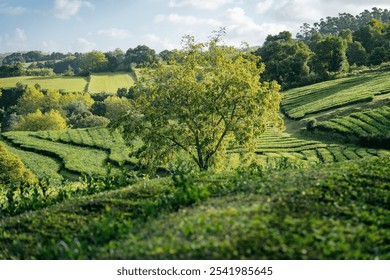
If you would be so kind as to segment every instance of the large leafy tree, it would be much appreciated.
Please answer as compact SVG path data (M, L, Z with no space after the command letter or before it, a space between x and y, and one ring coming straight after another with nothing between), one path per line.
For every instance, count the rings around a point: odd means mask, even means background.
M221 34L219 33L206 43L196 43L193 37L187 36L183 38L184 49L177 52L177 62L172 61L168 64L162 64L142 76L149 78L141 79L136 85L132 111L118 121L116 126L121 128L125 138L130 142L138 136L143 142L143 146L139 151L140 163L153 169L172 160L178 151L184 151L196 164L200 170L207 170L222 159L226 154L226 148L234 144L241 145L250 153L254 150L257 138L265 129L267 124L282 125L281 120L278 115L280 100L279 87L276 82L262 84L259 80L259 76L264 70L264 65L259 63L258 56L221 44Z

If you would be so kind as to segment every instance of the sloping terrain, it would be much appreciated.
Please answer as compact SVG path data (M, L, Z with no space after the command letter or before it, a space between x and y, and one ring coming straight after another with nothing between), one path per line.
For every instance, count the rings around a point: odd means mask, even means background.
M388 72L374 72L357 76L295 89L284 94L283 109L291 118L286 120L286 131L267 130L259 139L255 155L256 165L244 166L240 161L241 147L231 147L228 151L230 168L220 173L191 173L179 172L174 176L151 179L130 174L111 174L105 166L109 162L116 166L136 161L127 156L129 151L120 135L105 128L33 132L11 132L2 134L10 151L18 156L36 175L56 173L58 169L76 174L93 172L100 175L99 180L87 176L83 181L25 186L0 185L0 259L390 259L390 219L390 152L383 146L364 147L358 142L346 139L343 144L338 139L339 135L377 138L386 136L390 130L388 120ZM323 117L310 132L305 130L306 120L292 120L314 115ZM365 102L352 105L357 100Z

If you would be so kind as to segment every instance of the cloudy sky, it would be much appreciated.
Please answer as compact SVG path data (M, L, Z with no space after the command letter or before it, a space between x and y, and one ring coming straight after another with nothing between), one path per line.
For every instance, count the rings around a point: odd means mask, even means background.
M253 46L260 46L268 34L276 34L287 29L295 35L303 22L314 23L327 16L336 16L343 11L355 15L366 9L374 7L390 9L390 0L349 0L345 1L331 0L0 0L0 52L11 52L31 50L71 52L85 52L93 50L109 51L119 47L125 51L143 43L159 51L166 49L180 48L181 37L186 34L193 34L200 40L206 40L213 30L217 30L221 27L226 27L228 33L226 43L238 46L244 41Z

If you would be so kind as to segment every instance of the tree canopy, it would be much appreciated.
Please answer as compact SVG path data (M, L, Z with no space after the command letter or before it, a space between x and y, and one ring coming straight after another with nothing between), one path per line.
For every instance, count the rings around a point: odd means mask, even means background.
M150 70L143 75L144 79L139 80L135 88L135 95L130 112L119 120L114 126L120 128L129 143L138 136L143 142L143 147L137 151L141 164L154 169L169 162L180 151L186 153L201 170L207 170L211 167L221 162L226 154L226 148L234 144L243 146L249 154L254 149L257 137L265 130L267 124L282 125L278 113L281 97L277 83L260 83L259 76L264 70L264 66L255 55L221 44L221 34L219 33L206 43L196 43L194 37L188 36L183 38L184 49L176 53L177 61L172 61L168 64L159 64L156 69Z

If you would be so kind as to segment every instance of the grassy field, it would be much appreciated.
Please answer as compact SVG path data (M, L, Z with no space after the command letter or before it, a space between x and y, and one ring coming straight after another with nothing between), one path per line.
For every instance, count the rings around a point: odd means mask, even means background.
M20 77L2 78L1 77L0 82L5 88L10 88L15 87L17 82L21 82L30 86L33 86L38 83L42 89L53 89L64 90L68 92L85 92L87 88L88 83L86 78L82 77L71 77L67 76L55 77L41 77L24 76Z
M111 93L116 93L119 88L128 88L134 85L134 79L132 75L128 73L106 73L102 74L90 74L90 81L88 87L88 92L93 93L98 93L102 92Z
M88 78L72 76L72 77L67 76L41 77L24 76L20 77L0 78L0 83L3 87L8 88L16 87L15 86L17 82L21 82L30 86L33 86L38 83L44 89L54 89L63 90L69 92L80 92L99 93L103 92L115 94L119 88L128 88L134 85L135 74L123 73L102 73L100 74L91 74Z
M342 107L350 104L371 101L377 95L388 94L390 91L390 72L374 72L365 74L320 83L304 87L289 90L284 93L284 97L282 103L282 109L288 117L295 119L300 119L310 114L313 114L327 110Z

